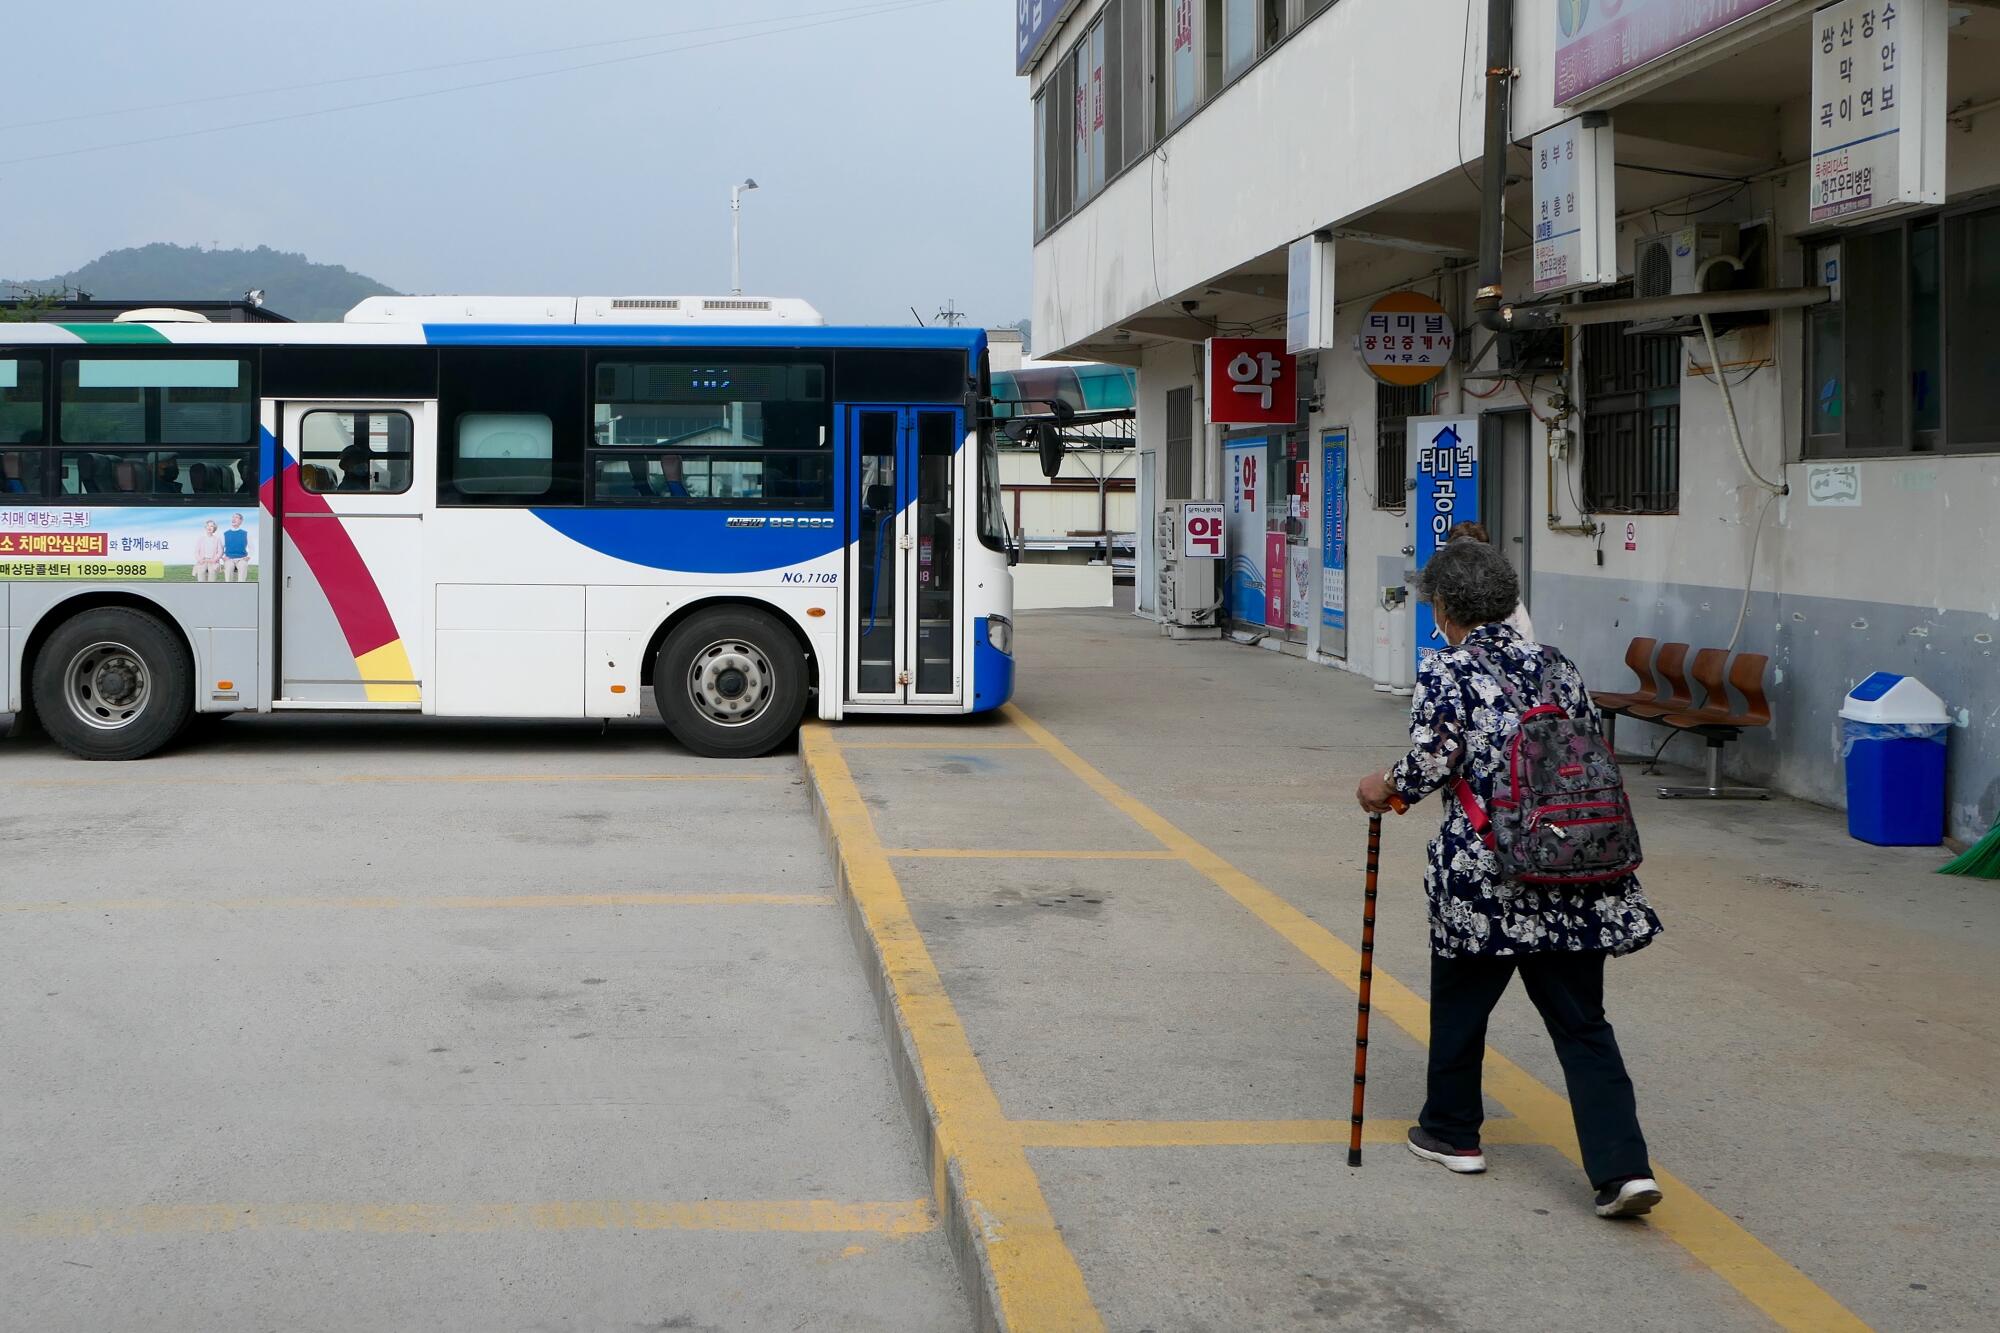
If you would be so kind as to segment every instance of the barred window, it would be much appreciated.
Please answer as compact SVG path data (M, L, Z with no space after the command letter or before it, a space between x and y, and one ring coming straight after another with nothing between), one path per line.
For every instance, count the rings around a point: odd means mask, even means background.
M1376 388L1377 406L1376 479L1374 504L1377 509L1400 510L1406 508L1407 446L1407 419L1432 413L1434 401L1433 385L1395 386L1378 383Z
M1673 514L1678 512L1680 433L1680 394L1683 352L1679 333L1631 334L1627 323L1589 325L1583 330L1585 399L1583 442L1584 507L1596 513ZM1608 290L1602 300L1631 296L1628 285Z

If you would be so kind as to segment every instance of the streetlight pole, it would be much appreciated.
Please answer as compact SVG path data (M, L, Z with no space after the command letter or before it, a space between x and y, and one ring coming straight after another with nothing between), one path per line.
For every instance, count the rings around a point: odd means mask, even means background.
M731 187L730 201L732 214L732 295L742 295L740 210L742 193L759 189L755 179L746 178L742 183Z

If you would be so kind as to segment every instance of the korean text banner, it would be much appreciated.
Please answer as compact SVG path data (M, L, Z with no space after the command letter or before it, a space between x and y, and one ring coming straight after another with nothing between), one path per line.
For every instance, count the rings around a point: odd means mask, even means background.
M1554 101L1559 105L1573 101L1684 46L1780 2L1776 0L1555 0L1556 49Z
M1479 520L1480 458L1477 418L1410 418L1407 427L1416 483L1414 513L1415 559L1420 570L1446 541L1446 535L1456 523ZM1420 600L1416 610L1415 656L1420 663L1424 654L1447 646L1430 605Z
M1228 442L1224 449L1229 491L1225 516L1227 571L1223 591L1225 617L1238 623L1261 624L1266 613L1264 476L1268 451L1266 439Z
M1025 74L1047 36L1075 4L1075 0L1016 0L1016 74Z
M1349 434L1345 428L1325 432L1322 437L1324 454L1323 471L1325 498L1323 502L1324 530L1322 537L1322 625L1324 629L1346 630L1347 459Z
M0 581L40 581L255 582L259 556L253 510L59 507L0 508Z

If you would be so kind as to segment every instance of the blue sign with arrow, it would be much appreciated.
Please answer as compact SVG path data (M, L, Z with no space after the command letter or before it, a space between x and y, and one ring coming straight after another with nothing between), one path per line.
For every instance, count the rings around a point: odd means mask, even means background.
M1416 482L1413 514L1415 557L1419 570L1447 540L1446 534L1458 522L1479 521L1480 467L1477 418L1411 418L1407 424ZM1420 601L1416 608L1414 643L1419 664L1424 654L1447 646L1430 606Z

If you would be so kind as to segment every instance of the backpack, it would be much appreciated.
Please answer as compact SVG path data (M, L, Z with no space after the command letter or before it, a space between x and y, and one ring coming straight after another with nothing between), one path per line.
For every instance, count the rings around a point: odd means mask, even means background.
M1497 777L1490 809L1482 809L1467 778L1460 776L1454 791L1474 830L1496 856L1503 879L1514 884L1568 886L1596 884L1626 876L1641 864L1639 837L1619 767L1591 719L1577 719L1549 699L1548 672L1544 672L1540 698L1530 706L1480 647L1467 647L1475 662L1496 681L1521 720L1517 732L1508 743L1504 771ZM1542 649L1553 663L1556 653Z

